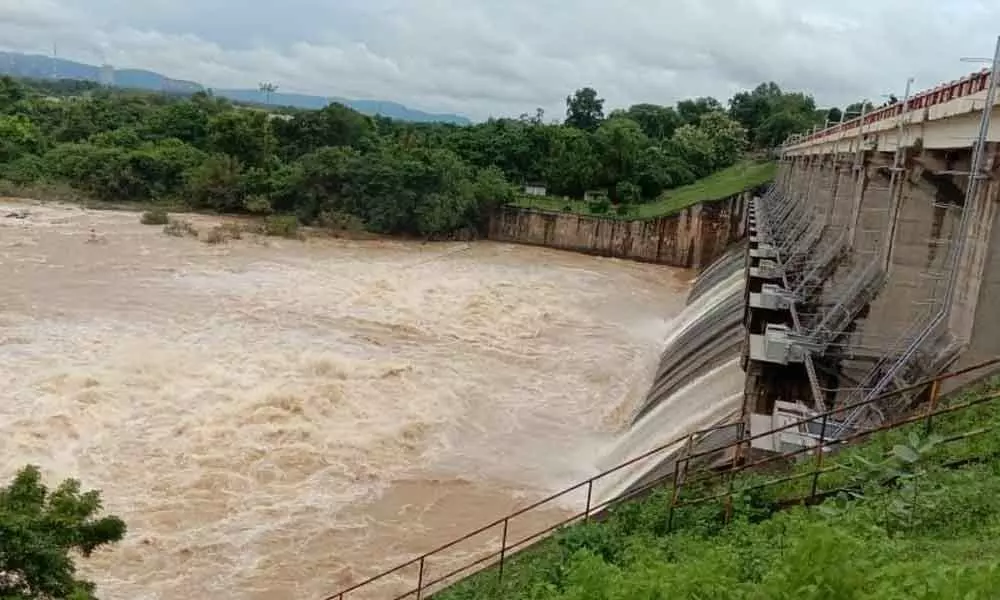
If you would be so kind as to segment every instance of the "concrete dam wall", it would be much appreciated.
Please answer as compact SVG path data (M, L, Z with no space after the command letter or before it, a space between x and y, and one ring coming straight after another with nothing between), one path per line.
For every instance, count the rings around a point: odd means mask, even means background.
M839 417L836 434L870 427L901 416L928 398L929 388L919 388L887 399L882 396L944 371L965 367L1000 355L1000 330L996 309L1000 301L1000 108L990 76L979 73L943 93L938 88L850 121L790 141L784 148L774 188L750 206L746 335L743 354L748 413L768 418L791 402L822 411L850 405ZM941 386L946 392L968 382L957 377Z
M673 215L644 220L626 220L607 217L543 211L513 207L501 207L491 219L488 238L492 240L543 246L592 254L686 268L700 268L709 264L734 242L745 237L747 209L754 192L746 191L729 197L697 204L686 208Z

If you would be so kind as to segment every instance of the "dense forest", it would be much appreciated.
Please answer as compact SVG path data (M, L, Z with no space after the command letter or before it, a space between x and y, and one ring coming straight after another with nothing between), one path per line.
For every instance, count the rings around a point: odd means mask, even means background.
M837 114L817 109L809 95L782 92L773 82L734 96L726 106L714 98L685 99L674 106L640 104L607 113L597 91L584 87L568 97L563 122L547 122L543 111L466 126L408 123L364 116L338 103L316 111L240 106L203 92L179 96L106 89L90 83L65 81L21 81L2 77L0 81L0 179L20 186L61 182L96 200L181 203L192 208L231 212L295 214L302 223L334 226L350 221L375 232L432 236L479 228L492 208L513 198L524 183L543 183L554 196L579 197L590 190L604 191L613 204L640 203L735 163L749 150L763 150L779 144L788 134L803 131Z

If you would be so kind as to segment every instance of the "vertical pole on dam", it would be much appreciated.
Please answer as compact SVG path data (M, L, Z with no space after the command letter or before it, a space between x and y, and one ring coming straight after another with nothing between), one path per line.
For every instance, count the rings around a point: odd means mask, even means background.
M897 131L897 142L892 163L889 187L889 231L881 252L884 268L887 272L891 269L894 243L902 202L906 152L905 128L906 118L909 114L908 107L912 84L915 78L909 77L906 82L904 97L898 118Z

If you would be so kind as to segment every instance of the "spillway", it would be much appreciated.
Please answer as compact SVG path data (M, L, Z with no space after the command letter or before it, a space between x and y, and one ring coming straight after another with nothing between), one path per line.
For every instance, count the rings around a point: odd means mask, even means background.
M692 304L710 292L722 281L745 268L747 242L739 242L731 246L718 258L703 269L693 283L688 296L688 304Z
M743 398L744 376L739 364L739 352L744 333L742 321L745 283L744 256L745 247L736 247L727 252L704 270L693 285L685 309L671 322L658 369L647 396L634 413L630 427L603 456L599 466L608 469L690 433L732 420L737 416ZM672 468L672 458L682 445L680 441L675 447L632 465L601 482L596 493L598 498L610 499L660 476Z
M685 309L671 324L671 330L665 342L660 364L649 393L633 414L633 425L637 424L655 407L704 372L724 363L737 355L743 338L742 322L745 281L744 267L738 252L728 252L705 270L694 284ZM707 279L715 283L708 287L702 282Z

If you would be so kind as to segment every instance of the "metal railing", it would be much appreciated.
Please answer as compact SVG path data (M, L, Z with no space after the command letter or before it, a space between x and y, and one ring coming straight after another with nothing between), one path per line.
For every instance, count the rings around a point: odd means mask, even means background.
M933 377L883 395L835 408L766 432L748 435L743 422L723 424L679 437L570 487L542 499L412 559L329 596L324 600L341 600L373 596L398 600L409 598L422 599L490 566L495 567L498 582L503 582L505 566L514 554L538 542L559 528L598 517L615 505L642 495L658 487L671 487L668 530L672 528L675 512L679 508L715 500L724 500L727 521L731 513L734 495L747 491L809 477L813 478L810 496L798 500L808 501L818 496L818 477L831 469L823 466L823 458L838 447L870 435L924 420L929 431L935 416L951 413L1000 399L1000 394L987 395L969 402L938 407L940 383L954 378L1000 367L999 357L960 370ZM897 396L922 390L930 387L927 409L909 417L865 430L856 430L840 438L827 437L836 425L836 416ZM672 459L674 468L612 499L596 502L595 492L601 482L645 461L658 460L658 468ZM736 488L735 479L740 473L785 463L807 454L815 455L815 470L776 479L746 488ZM749 460L754 441L784 433L808 430L810 424L819 425L819 434L812 437L816 443L788 452L771 454L758 460ZM517 520L551 510L556 518L516 536L514 532ZM725 431L735 431L735 440L707 449L699 449L699 443ZM726 491L686 499L682 497L685 488L700 489L715 484L726 485ZM460 544L492 532L491 539L478 542L474 559L457 550ZM565 505L569 496L585 493L585 510L573 513ZM443 573L435 573L432 569L434 560L444 564Z

